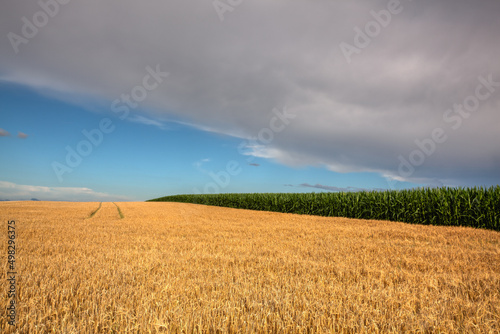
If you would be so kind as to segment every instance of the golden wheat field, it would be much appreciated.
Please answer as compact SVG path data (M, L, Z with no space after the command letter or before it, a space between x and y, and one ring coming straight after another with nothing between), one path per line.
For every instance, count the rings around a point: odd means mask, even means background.
M103 203L98 211L99 203L37 202L0 202L1 234L1 261L7 273L8 221L16 220L16 326L9 325L6 311L9 301L7 279L1 280L0 331L7 333L355 333L443 332L498 333L500 329L500 233L478 229L411 225L391 222L305 216L172 203Z

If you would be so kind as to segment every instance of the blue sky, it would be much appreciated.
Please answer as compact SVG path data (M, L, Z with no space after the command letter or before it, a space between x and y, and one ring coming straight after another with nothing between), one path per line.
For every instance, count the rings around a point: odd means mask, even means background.
M2 104L1 124L3 130L10 134L0 138L0 150L6 162L0 165L1 181L12 184L10 189L4 184L1 189L4 199L37 199L65 200L64 196L69 196L73 200L144 200L172 194L230 192L305 192L337 190L355 190L359 188L391 188L387 180L374 173L336 173L321 167L303 166L294 168L263 158L242 154L237 148L247 140L202 130L178 120L153 124L145 124L145 116L139 121L122 120L108 109L94 110L67 103L42 94L30 88L16 84L2 83L0 89ZM110 119L114 130L107 134L103 133L98 145L92 144L91 154L82 157L81 163L69 171L56 171L53 166L54 162L66 165L67 145L77 152L78 143L89 140L82 132L98 129L102 119ZM26 134L27 138L18 138L18 131ZM411 186L411 184L392 184L397 187ZM67 192L58 188L69 188ZM314 187L322 185L327 189Z
M263 0L232 2L220 7L209 1L173 1L85 0L44 0L36 2L9 1L0 5L0 171L0 199L25 200L29 199L87 201L144 200L165 195L190 193L352 191L363 189L397 189L424 186L489 186L500 184L500 45L498 41L500 1L484 0L475 2L437 1L360 0L355 2Z

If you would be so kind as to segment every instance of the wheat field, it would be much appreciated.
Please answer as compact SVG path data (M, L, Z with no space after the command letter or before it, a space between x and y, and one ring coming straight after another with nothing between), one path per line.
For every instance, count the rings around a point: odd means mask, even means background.
M445 332L496 333L500 332L500 232L468 228L409 225L395 222L321 217L243 210L176 203L88 203L48 202L0 202L0 256L3 272L7 273L7 221L16 220L17 320L15 326L9 325L6 313L8 281L1 279L0 332L11 333L390 333L408 332L431 333Z

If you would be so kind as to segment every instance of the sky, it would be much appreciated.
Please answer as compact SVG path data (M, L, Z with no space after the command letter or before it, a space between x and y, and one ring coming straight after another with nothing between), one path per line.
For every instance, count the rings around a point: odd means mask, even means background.
M289 192L378 190L441 186L462 187L499 185L500 181L500 42L500 1L463 1L459 0L421 1L234 0L154 1L39 0L1 2L0 11L0 200L140 201L167 195L196 193Z

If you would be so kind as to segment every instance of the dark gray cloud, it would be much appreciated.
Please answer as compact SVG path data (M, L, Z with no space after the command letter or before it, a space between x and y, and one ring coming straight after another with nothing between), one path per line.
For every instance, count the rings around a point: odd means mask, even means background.
M155 111L134 119L162 123L171 117L186 119L203 129L245 138L255 135L270 124L273 108L286 109L296 116L285 129L275 134L271 144L249 146L251 154L294 166L306 165L323 166L337 172L367 171L379 173L393 180L407 180L424 183L435 182L455 185L499 183L500 177L500 87L494 83L479 89L480 96L490 95L480 101L474 97L483 80L500 82L500 45L496 40L500 26L500 1L484 1L402 1L386 26L379 25L380 31L372 30L369 45L357 48L355 28L365 32L375 20L372 10L381 18L390 1L335 2L331 1L247 1L225 14L222 23L211 1L84 1L74 0L59 6L57 14L19 45L17 54L7 36L11 32L23 37L23 16L31 21L41 8L37 2L9 2L1 4L0 31L4 36L0 43L0 79L37 87L41 92L78 103L90 97L97 102L107 101L105 112L113 100L142 82L147 66L156 66L171 73L160 86L149 94L143 105ZM472 103L478 100L473 112L453 111L454 104ZM340 46L345 44L356 47L348 62ZM439 143L432 136L435 129L442 129Z

